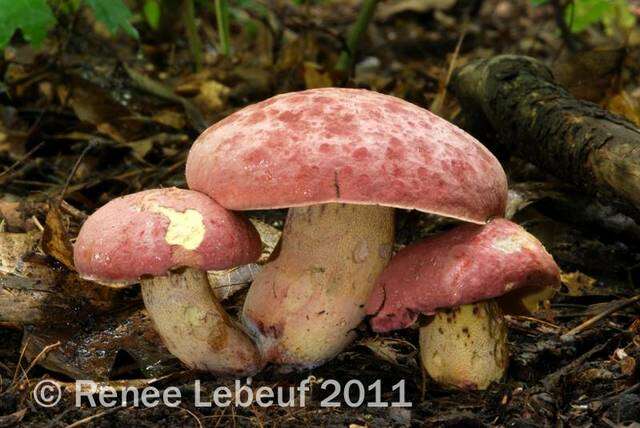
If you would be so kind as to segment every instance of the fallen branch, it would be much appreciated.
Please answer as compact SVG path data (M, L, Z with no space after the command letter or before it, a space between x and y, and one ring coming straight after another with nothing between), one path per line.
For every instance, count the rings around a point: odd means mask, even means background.
M451 84L453 92L461 102L466 128L482 140L491 141L491 133L497 134L500 149L523 158L549 173L572 183L588 193L613 202L636 219L640 219L640 130L627 120L612 114L594 104L576 99L555 83L550 70L537 60L523 56L502 55L486 60L475 61L455 71Z

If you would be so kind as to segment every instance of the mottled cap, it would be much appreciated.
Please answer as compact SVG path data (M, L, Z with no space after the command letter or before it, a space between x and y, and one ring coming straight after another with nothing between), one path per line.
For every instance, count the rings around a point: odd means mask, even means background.
M516 289L527 287L558 287L560 282L560 272L552 257L535 237L516 224L504 219L496 219L485 225L463 225L406 247L398 252L380 276L366 306L366 313L373 316L369 321L374 331L383 332L403 328L414 323L420 313L431 315L438 309L455 307L497 297Z
M336 202L359 204L373 204L424 211L479 223L504 214L507 194L506 176L497 159L478 141L452 124L424 109L398 98L366 90L338 88L323 88L279 95L236 112L207 129L194 144L187 159L186 176L190 188L207 194L228 209L241 210L282 208Z
M220 206L206 195L193 191L174 188L143 191L115 199L100 208L86 220L81 229L74 247L74 262L79 273L83 278L105 283L119 282L126 283L134 282L144 275L157 276L166 275L170 270L181 267L189 267L205 270L219 270L256 261L262 252L260 238L254 227L246 220Z

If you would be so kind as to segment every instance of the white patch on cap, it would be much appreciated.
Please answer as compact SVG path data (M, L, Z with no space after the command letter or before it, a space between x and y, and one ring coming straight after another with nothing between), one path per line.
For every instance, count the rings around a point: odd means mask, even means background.
M203 240L205 235L205 227L202 215L198 211L191 209L187 209L183 213L169 208L158 206L153 206L150 211L159 213L168 218L170 222L165 235L165 239L168 244L181 246L187 250L193 250L197 249Z
M536 241L530 234L526 233L519 233L521 234L516 234L496 240L492 243L492 247L507 254L518 252L525 249L535 250L536 246Z

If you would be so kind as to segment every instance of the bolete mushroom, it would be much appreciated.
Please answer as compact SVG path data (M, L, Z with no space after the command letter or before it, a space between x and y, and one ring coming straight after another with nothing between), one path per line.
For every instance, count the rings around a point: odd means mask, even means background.
M170 352L191 368L224 374L248 375L261 369L259 354L251 339L232 320L214 296L207 279L206 271L223 269L255 261L260 256L261 244L258 233L248 221L223 208L205 195L189 190L171 188L144 191L115 199L100 208L87 219L81 229L74 247L74 262L81 277L102 283L140 283L146 308L157 330Z
M243 310L243 320L254 336L266 361L296 368L314 367L333 357L354 339L354 328L364 319L364 306L377 277L388 262L394 237L394 208L414 209L478 223L504 214L507 191L505 174L496 158L470 135L430 112L403 100L367 90L336 88L322 88L279 95L236 112L207 129L194 144L187 159L186 176L190 188L207 194L227 209L238 210L289 208L279 253L257 276L248 293Z
M433 379L443 385L466 389L484 389L492 382L500 379L506 370L508 359L506 328L500 307L495 299L508 293L526 289L536 290L547 287L556 288L560 281L559 270L552 257L535 237L516 224L504 219L495 219L485 225L463 225L405 247L396 254L378 280L366 307L367 314L372 315L370 323L374 331L383 332L404 328L416 322L420 314L434 315L430 322L420 329L420 343L422 364Z

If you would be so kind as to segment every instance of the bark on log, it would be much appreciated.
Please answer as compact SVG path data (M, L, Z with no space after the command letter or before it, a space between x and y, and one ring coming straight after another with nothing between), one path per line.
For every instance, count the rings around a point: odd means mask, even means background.
M576 99L554 82L551 71L537 60L523 56L502 55L486 60L475 61L456 70L451 83L452 90L460 101L465 118L463 126L483 141L493 131L497 136L498 148L523 158L551 174L572 183L588 193L612 202L634 217L640 220L640 130L628 121L610 113L595 104Z

